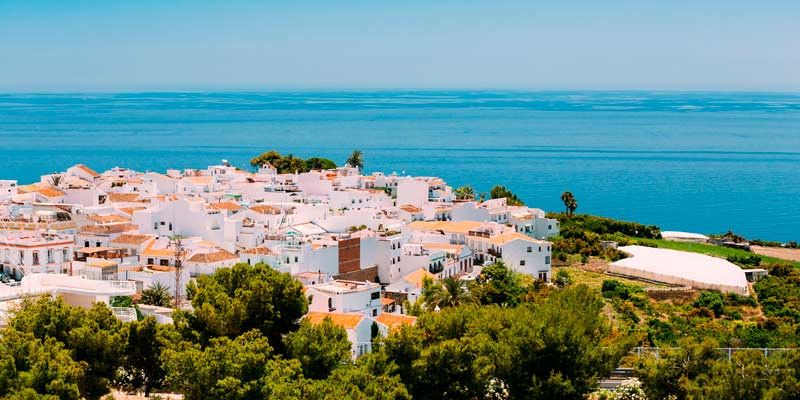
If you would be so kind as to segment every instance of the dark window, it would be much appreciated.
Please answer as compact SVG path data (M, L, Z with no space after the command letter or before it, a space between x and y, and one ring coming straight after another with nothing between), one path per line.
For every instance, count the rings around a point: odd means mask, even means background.
M89 241L85 241L84 246L85 247L89 247L90 245Z
M148 258L147 260L147 264L150 265L154 264L154 259L152 258Z
M168 261L167 259L163 259L161 260L160 261L160 265L164 266L168 266Z
M520 262L520 266L524 266L525 264L525 260L521 260Z
M371 294L371 298L372 300L376 300L380 298L380 292L372 292Z
M528 246L530 247L527 247L527 252L530 252L528 253L532 252L532 247Z

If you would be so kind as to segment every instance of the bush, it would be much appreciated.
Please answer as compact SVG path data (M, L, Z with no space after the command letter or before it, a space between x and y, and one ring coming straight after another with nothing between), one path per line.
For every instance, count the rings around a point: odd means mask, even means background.
M724 314L724 304L723 297L721 293L716 291L702 291L698 299L694 303L694 307L704 307L712 310L716 317L719 317Z
M562 287L570 285L574 282L567 270L559 269L557 273L556 272L555 282L558 286Z

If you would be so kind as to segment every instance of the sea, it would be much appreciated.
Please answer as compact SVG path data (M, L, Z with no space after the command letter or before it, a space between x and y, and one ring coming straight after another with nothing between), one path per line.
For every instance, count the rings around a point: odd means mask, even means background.
M730 230L748 237L779 241L800 240L800 93L657 92L653 91L373 91L245 91L121 93L0 93L0 179L17 179L22 184L38 181L41 175L63 170L79 162L101 171L118 165L142 171L164 171L168 168L200 168L226 160L236 166L249 169L249 159L269 149L303 158L321 156L342 163L355 148L363 151L367 172L439 176L454 186L473 185L477 192L488 192L493 185L505 185L531 206L554 211L563 210L560 193L570 190L578 200L578 211L657 225L665 229L717 234Z

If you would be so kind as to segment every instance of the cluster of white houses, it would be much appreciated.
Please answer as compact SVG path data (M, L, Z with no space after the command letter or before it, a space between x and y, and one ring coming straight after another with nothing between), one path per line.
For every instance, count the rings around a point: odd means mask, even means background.
M374 174L364 175L352 167L280 175L268 164L253 173L220 164L203 169L169 170L164 174L116 168L100 173L79 164L62 173L42 176L40 182L21 186L11 180L0 180L0 262L6 283L0 286L0 300L13 298L15 293L45 291L56 292L78 305L107 300L112 296L133 294L158 283L170 289L183 291L191 278L239 263L264 263L281 272L289 273L304 284L311 299L308 320L313 322L328 318L348 330L355 356L369 350L369 336L374 321L384 333L399 324L413 323L414 318L403 315L403 300L416 301L424 280L448 277L474 278L482 265L500 260L514 270L549 282L552 244L545 239L559 233L558 221L546 218L543 210L521 206L509 206L504 198L480 202L455 199L452 188L439 178Z

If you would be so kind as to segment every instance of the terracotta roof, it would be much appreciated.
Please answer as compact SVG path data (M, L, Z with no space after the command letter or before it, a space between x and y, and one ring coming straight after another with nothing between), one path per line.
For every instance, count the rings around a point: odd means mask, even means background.
M538 240L517 232L508 232L489 238L488 242L495 245L502 245L510 242L516 240L522 240L534 243L541 243L543 242Z
M132 216L135 211L140 210L146 209L146 207L142 207L136 206L138 207L122 207L118 208L118 210L124 213Z
M273 254L268 248L264 247L256 247L254 248L249 248L241 251L240 254Z
M111 244L134 245L140 245L154 238L154 236L148 235L128 234L124 234L119 236L110 242Z
M429 272L423 268L422 268L410 273L403 277L403 279L412 284L418 288L422 288L424 279L427 277L431 279L435 279L435 275Z
M66 194L65 193L55 188L51 187L44 187L36 190L36 192L50 198L63 196Z
M209 204L210 207L215 209L233 211L238 211L242 209L243 208L239 205L235 203L231 202L221 202L217 203L213 203Z
M115 262L109 260L101 259L97 259L99 260L94 260L87 263L86 265L94 267L104 268L109 267L115 266L119 265Z
M100 225L89 225L81 227L80 233L103 233L107 234L114 233L118 233L138 229L137 225L122 223L118 224Z
M392 304L395 302L394 300L390 298L383 297L380 299L382 305L387 305Z
M198 184L206 185L207 184L211 184L214 180L214 178L210 176L188 176L190 177L186 177L182 178L185 179L193 183Z
M374 319L375 321L387 327L391 330L399 327L405 325L412 325L416 323L417 319L416 317L404 315L386 313L382 313Z
M40 189L40 185L36 184L31 184L27 185L21 185L17 187L17 189L18 193L22 194L34 192Z
M465 245L448 244L436 243L422 243L421 246L425 248L446 250L444 251L449 252L460 253Z
M441 231L455 233L465 233L478 229L486 223L474 221L460 221L456 222L452 221L416 221L407 225L410 229L430 231Z
M312 324L321 324L325 319L329 319L334 324L342 327L346 329L355 329L365 316L362 314L327 313L319 312L309 312L303 319Z
M137 202L140 195L137 193L115 193L111 192L113 193L108 193L108 200L114 202Z
M272 206L266 205L257 205L249 208L250 210L263 214L270 214L274 215L280 213L280 209Z
M207 263L212 263L227 260L234 259L238 259L238 256L223 249L220 249L219 251L211 253L196 253L187 259L188 262Z
M125 222L130 222L130 219L120 216L112 214L107 215L103 215L87 214L87 218L94 221L102 223Z
M417 213L422 211L423 210L419 208L410 204L405 204L398 207L401 208L399 209L412 213Z
M174 257L176 254L176 250L168 248L164 248L154 249L152 248L156 241L150 243L145 250L143 250L141 254L145 256L169 257Z
M78 164L74 166L74 167L78 168L90 175L94 178L101 176L95 171L83 164Z

